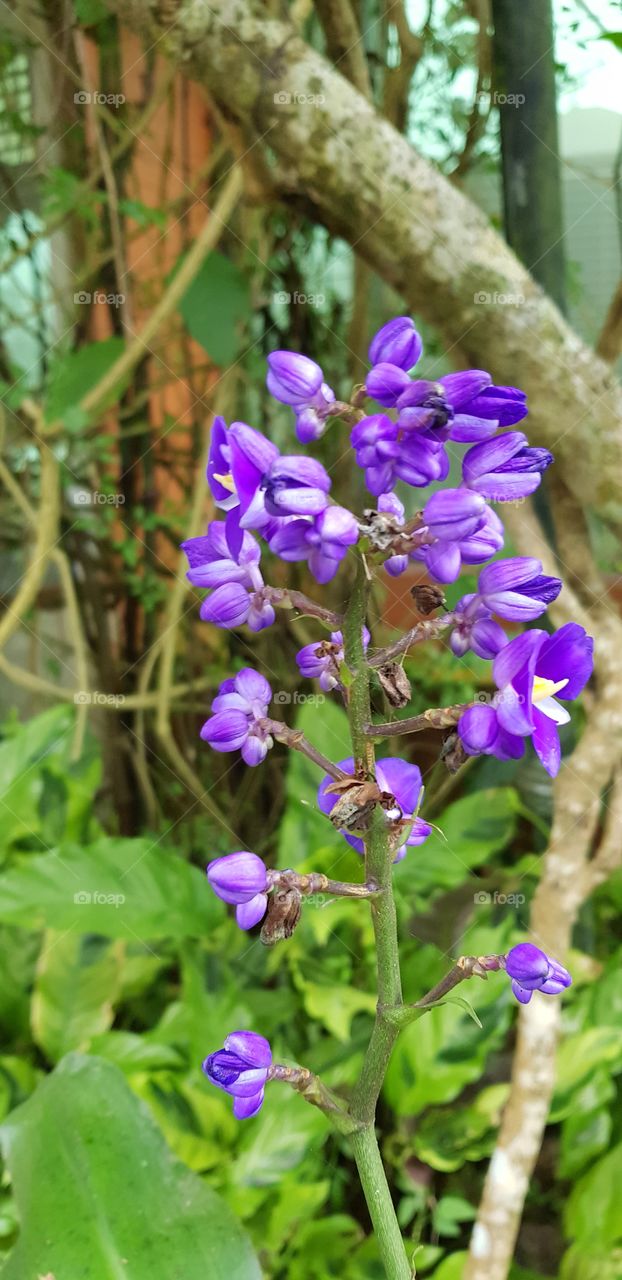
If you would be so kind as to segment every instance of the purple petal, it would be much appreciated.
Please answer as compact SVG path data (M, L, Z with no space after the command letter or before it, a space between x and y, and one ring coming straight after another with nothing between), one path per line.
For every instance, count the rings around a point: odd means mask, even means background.
M236 911L236 921L239 927L244 930L248 930L254 927L264 917L267 907L268 899L266 893L259 893L247 902L237 906Z
M551 777L555 777L559 770L561 758L561 750L557 725L551 718L547 716L535 706L532 712L534 727L532 738L534 748L545 770Z
M308 357L294 352L281 350L272 353L267 357L269 368L266 383L269 391L277 400L295 407L303 405L311 401L320 389L323 381L323 374L319 365Z
M490 420L461 413L455 416L451 424L449 437L453 442L467 443L478 442L489 439L495 432L499 424L496 420Z
M270 476L275 480L282 478L293 480L300 485L321 490L326 493L330 492L331 480L323 465L315 459L299 455L288 455L279 457L278 464L273 465Z
M469 370L454 373L441 377L439 381L443 388L447 399L455 409L459 409L466 405L470 406L470 402L484 390L491 385L491 376L483 370Z
M310 571L318 583L323 585L331 581L339 568L340 558L335 558L328 555L320 548L314 548L310 553L308 562ZM342 549L344 555L346 549Z
M238 672L234 678L235 691L239 693L250 703L256 702L267 705L272 699L272 690L265 677L253 669L246 668Z
M516 980L525 986L532 987L539 986L542 980L546 979L549 974L550 968L549 959L545 952L532 943L526 942L515 945L508 953L506 959L506 970L510 977Z
M272 1063L272 1055L270 1043L263 1035L250 1031L237 1031L229 1034L223 1043L225 1051L233 1053L251 1067L268 1068Z
M514 638L495 659L493 667L493 676L497 686L501 688L512 683L521 671L527 667L534 672L536 658L546 637L546 632L536 629L532 629Z
M216 479L216 475L228 475L231 471L228 433L224 419L220 416L216 416L213 421L210 438L210 445L207 469L207 479L210 490L217 504L224 510L238 504L238 496Z
M230 628L240 626L246 622L250 607L250 597L247 589L236 581L216 588L211 594L201 605L200 616L202 620L223 628Z
M489 704L483 704L468 708L461 716L457 726L459 736L466 752L471 755L476 755L490 752L493 748L498 735L496 710Z
M397 802L403 813L410 816L416 812L422 789L422 783L421 772L417 765L411 764L398 758L386 758L378 761L376 768L377 780L382 789L394 795Z
M377 365L382 362L388 362L406 371L410 370L418 361L422 353L423 343L410 317L397 317L382 326L372 339L369 348L369 360L371 365Z
M249 767L255 767L262 763L267 754L269 747L268 741L250 732L247 738L241 747L241 754L244 761Z
M287 561L305 560L309 553L309 546L308 535L313 529L313 523L311 519L293 519L289 521L282 520L276 532L270 539L270 549L281 558Z
M475 532L481 522L486 509L486 504L480 496L462 489L446 489L433 494L424 507L423 516L424 522L434 536L446 540L458 540Z
M240 711L229 710L216 713L205 722L200 732L201 738L209 743L212 748L219 752L229 752L241 748L247 737L249 725L247 715Z
M486 660L492 660L498 652L508 644L509 639L501 626L491 619L480 619L473 624L470 637L470 647L475 654Z
M534 493L541 483L541 476L539 472L530 472L504 473L497 471L480 475L474 480L467 482L488 501L501 502L518 501L529 496Z
M559 697L564 700L573 700L580 694L592 673L593 667L593 640L578 623L567 623L551 636L547 636L538 657L537 674L542 677L556 681L567 679L568 683L564 689L560 691Z
M254 1117L259 1111L263 1104L265 1091L263 1088L250 1097L245 1098L237 1097L234 1100L233 1113L236 1119L242 1120Z
M388 362L381 362L371 369L366 379L366 388L368 395L387 408L395 405L401 394L405 391L409 384L408 374L402 369Z
M500 466L507 462L523 447L527 444L527 437L522 432L504 432L492 439L475 445L465 453L463 461L463 475L466 483L470 483L477 480L481 476L498 470Z
M497 419L500 425L504 427L516 424L524 418L528 412L525 393L514 387L502 386L490 386L469 405L469 410L479 416Z
M500 560L486 567L479 575L478 592L482 595L511 590L542 573L542 563L534 557L513 557Z
M324 490L317 488L292 486L272 489L266 499L266 508L269 514L275 516L282 516L291 515L300 516L321 514L329 504L328 496Z
M460 547L457 542L440 542L424 548L425 554L425 562L430 576L440 583L449 583L455 581L461 570L461 556Z
M257 895L265 891L267 883L267 873L263 861L254 853L247 851L238 851L211 861L207 869L207 878L214 892L225 902L235 905L248 902Z
M533 994L532 990L527 990L514 980L512 980L511 985L512 992L517 1000L522 1004L529 1004Z

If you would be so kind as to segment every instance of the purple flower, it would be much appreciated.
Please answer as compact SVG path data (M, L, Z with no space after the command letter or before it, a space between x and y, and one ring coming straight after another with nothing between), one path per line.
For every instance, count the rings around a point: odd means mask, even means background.
M371 341L369 348L369 359L371 364L389 363L407 372L417 363L422 353L423 347L422 339L416 329L411 317L397 317L383 325Z
M456 656L461 657L470 649L481 658L488 660L493 658L508 642L508 638L502 627L492 619L490 610L478 594L467 594L458 601L453 611L454 626L449 639L450 647Z
M216 859L210 862L207 869L207 878L214 892L225 902L236 906L236 918L240 928L249 929L263 918L267 907L267 893L270 887L270 877L262 860L252 852L239 851Z
M483 498L464 489L446 489L433 494L425 505L423 512L424 524L432 536L442 541L458 541L476 532L481 525L486 509L486 504Z
M562 586L561 580L542 574L542 565L539 560L529 557L516 557L498 561L486 567L479 575L477 594L492 612L505 619L517 621L530 621L540 617L558 596Z
M307 560L311 572L318 582L324 584L332 579L349 548L357 542L359 534L358 525L354 516L343 507L330 506L314 519L295 519L280 522L269 543L271 550L285 561Z
M386 758L376 763L376 778L380 788L395 798L396 808L384 812L389 822L404 819L412 822L412 827L404 842L397 850L394 861L399 861L405 856L408 847L419 846L433 830L430 825L416 816L423 790L421 775L419 768L398 758ZM320 785L318 792L318 806L323 813L330 814L337 800L337 796L326 791L332 779L326 776ZM358 853L364 853L363 840L344 831L345 838ZM354 760L350 757L340 762L339 767L347 774L354 775Z
M203 725L200 736L217 752L226 752L240 750L243 758L249 766L255 766L264 759L273 742L268 729L264 723L272 696L272 691L266 679L256 671L247 668L222 683L218 694L212 703L212 714Z
M376 496L386 493L394 487L398 479L416 487L422 487L436 481L445 479L449 471L449 461L442 443L422 433L406 432L385 414L376 414L362 419L351 432L351 441L356 454L357 464L364 469L367 488Z
M518 1001L524 1005L530 1002L534 989L550 995L557 995L572 984L571 974L561 965L532 943L521 943L512 948L506 956L506 970L512 981L512 991Z
M318 364L304 355L288 351L277 351L268 356L269 371L266 379L268 390L276 399L293 407L296 412L296 433L300 442L307 443L321 435L335 399L334 392L324 381L323 372Z
M489 704L469 707L459 719L458 730L464 749L469 755L490 754L502 759L517 758L524 753L524 738L530 735L540 761L551 776L556 776L560 762L560 747L557 726L569 722L570 716L554 695L559 694L564 701L572 701L580 694L591 674L593 666L593 640L578 623L568 623L551 636L536 628L514 638L496 657L493 666L493 675L499 691Z
M269 600L264 595L264 581L259 567L260 547L250 533L241 531L235 524L235 537L233 537L229 516L226 522L215 521L210 524L206 535L190 539L181 544L189 563L188 579L194 586L212 588L212 594L202 603L200 615L203 620L224 628L237 627L247 623L252 631L259 631L275 622L275 612Z
M488 500L501 502L516 500L530 495L539 487L542 472L553 462L553 455L545 449L528 447L526 436L520 432L504 432L494 438L475 445L465 453L463 461L463 483L470 489L475 490Z
M328 692L340 685L339 668L344 659L343 637L341 631L331 632L330 639L305 645L295 656L301 675L307 678L317 678L323 691ZM368 628L364 626L362 630L363 646L366 652L370 639L370 634Z
M502 427L513 425L524 419L528 412L525 393L517 388L509 386L496 386L492 385L487 387L468 404L468 412L480 419L493 419Z
M263 529L273 518L291 515L319 515L328 505L328 495L331 485L330 478L322 465L314 459L301 456L281 456L275 446L260 433L243 423L235 422L229 430L233 484L240 500L241 515L240 524L242 528Z
M207 471L208 484L216 505L221 509L228 510L238 505L239 500L235 492L231 475L231 454L227 428L224 420L220 415L214 418L211 432Z
M410 380L407 373L401 368L389 362L380 362L371 369L366 380L366 388L368 395L385 407L393 407L410 384Z
M236 1031L226 1038L223 1049L208 1056L202 1064L202 1069L211 1083L234 1097L234 1115L239 1119L251 1118L260 1110L264 1099L264 1090L272 1060L271 1047L269 1041L259 1034L248 1031Z
M476 564L486 561L503 546L504 537L503 526L498 516L490 507L485 506L479 525L471 533L461 536L455 533L453 537L437 537L434 541L423 544L411 553L412 558L424 562L431 578L442 583L453 582L458 577L462 564ZM440 505L433 509L434 528L438 529L442 527L444 512ZM460 503L456 510L456 528L460 528L460 512L466 509ZM464 494L466 490L443 490L443 494ZM425 526L420 532L425 535ZM427 505L423 512L426 517ZM447 531L451 527L448 520Z
M386 493L379 496L377 506L378 511L387 513L394 516L396 524L402 526L405 521L405 508L400 499L394 493ZM407 569L409 558L408 554L399 554L390 557L384 561L384 569L393 577L397 577Z
M411 382L397 402L399 426L408 432L421 432L439 441L451 440L470 442L488 438L496 430L497 422L471 415L470 405L476 395L490 385L490 376L482 370L472 370L443 376L435 382L420 380Z

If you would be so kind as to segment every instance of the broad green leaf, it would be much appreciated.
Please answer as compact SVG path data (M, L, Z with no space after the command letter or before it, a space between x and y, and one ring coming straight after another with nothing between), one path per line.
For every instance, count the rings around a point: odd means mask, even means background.
M473 867L486 862L506 847L515 832L517 819L517 796L513 788L503 787L474 793L462 798L448 807L437 820L438 829L434 829L417 856L405 859L397 868L396 883L398 890L407 894L453 888L468 878ZM425 818L425 802L421 813Z
M559 1274L559 1280L619 1280L622 1275L622 1248L598 1250L591 1246L583 1247L577 1244L572 1246L563 1257Z
M551 1109L555 1120L562 1118L574 1108L574 1096L578 1088L591 1078L598 1067L607 1065L609 1070L620 1071L622 1067L622 1027L593 1027L585 1031L566 1037L558 1048L556 1086Z
M622 1199L619 1192L622 1181L622 1143L615 1147L585 1174L574 1187L566 1204L565 1219L567 1234L581 1244L604 1249L609 1246L622 1242Z
M286 809L280 826L278 865L299 869L307 861L311 862L313 851L320 847L332 848L337 853L346 853L349 847L343 836L334 828L327 817L320 812L317 803L317 790L324 777L322 770L298 752L292 752L288 762L286 780ZM351 756L351 750L347 718L343 709L327 698L321 707L321 717L316 703L304 703L298 713L295 726L334 763Z
M246 1237L226 1206L210 1188L172 1159L163 1139L143 1106L135 1099L118 1069L102 1060L71 1053L39 1087L30 1100L11 1114L0 1129L0 1138L15 1191L22 1231L3 1271L3 1280L51 1275L84 1280L201 1280L225 1276L228 1280L260 1280L260 1270Z
M622 31L618 30L604 32L599 38L608 41L614 45L618 50L622 51Z
M31 1009L31 1022L34 1041L52 1062L56 1062L70 1050L84 1048L91 1037L108 1029L114 1017L114 1004L119 992L123 944L92 934L85 935L72 930L59 934L49 929L44 936L43 948L39 959Z
M49 423L64 419L67 413L75 408L84 397L108 371L123 352L125 343L121 337L112 337L103 341L84 345L77 350L57 357L53 366L46 396L45 417ZM130 379L128 374L111 392L103 404L114 404Z
M489 1154L493 1147L503 1107L507 1098L509 1086L503 1084L488 1087L479 1094L472 1104L459 1107L429 1108L418 1122L413 1138L414 1152L422 1162L441 1172L447 1172L459 1169L468 1161L479 1161Z
M88 846L64 845L49 854L27 856L0 878L0 920L36 928L49 927L59 930L75 929L128 940L206 935L222 911L200 871L181 860L172 849L164 850L149 837L130 839L105 837Z
M245 277L233 261L215 250L206 259L179 304L179 310L191 335L204 349L215 363L222 366L232 363L238 353L241 343L241 325L249 310L249 286Z
M231 1175L238 1186L268 1186L279 1182L283 1173L297 1166L312 1143L316 1147L328 1137L329 1127L326 1117L314 1107L310 1106L285 1087L276 1092L278 1085L267 1090L266 1102L254 1124L243 1129L241 1145Z
M114 1064L127 1074L141 1072L184 1067L184 1059L172 1046L157 1043L144 1034L140 1035L127 1031L116 1031L112 1030L96 1036L90 1041L89 1050L92 1054L101 1057Z
M304 995L304 1005L309 1017L322 1023L335 1038L346 1044L350 1039L352 1019L359 1013L364 1012L373 1015L376 1009L377 997L371 993L345 986L331 984L327 985L305 981L301 985Z
M502 1000L492 984L483 984L473 996L482 1025L481 1030L467 1014L459 1012L455 1006L443 1003L406 1028L400 1036L388 1067L384 1089L388 1101L398 1115L416 1115L430 1105L448 1102L457 1096L467 1084L479 1078L488 1054L502 1042L510 1015L508 1004Z
M442 1261L440 1265L433 1273L433 1280L462 1280L464 1269L468 1256L466 1252L459 1252L451 1254Z

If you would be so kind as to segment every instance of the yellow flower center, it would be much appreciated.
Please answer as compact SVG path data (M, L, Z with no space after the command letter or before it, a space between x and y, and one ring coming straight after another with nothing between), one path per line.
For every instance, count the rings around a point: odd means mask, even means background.
M226 474L218 474L214 473L214 479L230 492L235 494L235 488L232 475L230 473Z
M564 688L568 683L568 678L557 682L535 675L533 684L532 699L534 703L540 702L546 698L552 697Z

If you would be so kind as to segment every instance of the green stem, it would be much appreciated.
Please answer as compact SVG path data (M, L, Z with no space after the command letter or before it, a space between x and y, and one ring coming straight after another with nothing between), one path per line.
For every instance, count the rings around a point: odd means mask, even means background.
M383 1007L400 1008L402 1001L396 915L392 881L392 859L384 813L377 807L366 842L366 880L375 882L381 891L371 902L377 959L378 1010L359 1080L354 1089L350 1114L357 1127L352 1137L354 1155L381 1256L388 1280L411 1280L412 1272L407 1259L376 1137L374 1125L376 1107L390 1055L400 1028L383 1016ZM374 778L375 757L373 743L365 732L370 720L370 670L365 657L362 634L366 618L369 584L364 558L359 553L356 578L344 620L344 638L345 660L352 677L348 699L348 715L356 771L363 777Z
M388 1280L412 1280L413 1272L408 1262L400 1230L395 1213L373 1126L372 1124L354 1133L351 1138L353 1151L361 1183Z

